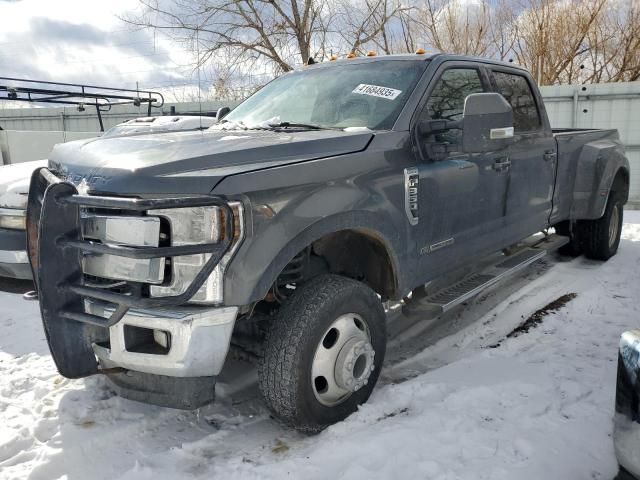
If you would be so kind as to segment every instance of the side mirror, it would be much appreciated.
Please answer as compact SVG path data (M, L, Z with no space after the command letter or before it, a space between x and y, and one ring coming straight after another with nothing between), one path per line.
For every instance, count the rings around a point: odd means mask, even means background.
M504 148L512 142L514 134L513 121L513 112L511 106L503 96L497 93L477 93L466 96L462 124L462 151L469 153L479 153Z
M231 109L229 107L225 106L226 107L221 107L217 110L216 115L216 121L219 122L229 113L230 113Z

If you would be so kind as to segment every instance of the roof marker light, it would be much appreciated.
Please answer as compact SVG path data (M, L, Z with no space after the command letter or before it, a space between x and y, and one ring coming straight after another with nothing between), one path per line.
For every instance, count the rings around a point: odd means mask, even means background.
M377 56L377 53L373 51L368 51L366 55L368 57L372 57Z
M351 59L356 58L357 55L353 52L349 53L346 57L347 59Z
M338 57L335 55L331 55L329 59L329 61L336 61Z
M426 53L426 51L424 49L420 48L415 51L415 54L422 55Z

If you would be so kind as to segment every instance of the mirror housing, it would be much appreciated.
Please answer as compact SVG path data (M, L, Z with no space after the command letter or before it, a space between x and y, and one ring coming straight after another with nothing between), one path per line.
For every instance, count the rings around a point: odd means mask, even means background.
M216 112L216 121L219 122L231 111L230 107L226 106L224 107L220 107Z
M514 134L513 123L513 112L511 106L503 96L497 93L475 93L466 97L462 122L462 151L469 153L479 153L501 149L512 143Z

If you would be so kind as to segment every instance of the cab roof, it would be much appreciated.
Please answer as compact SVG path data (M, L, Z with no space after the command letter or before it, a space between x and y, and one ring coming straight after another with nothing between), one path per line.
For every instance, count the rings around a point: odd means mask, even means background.
M359 64L363 63L389 60L424 61L428 61L437 60L442 62L450 60L467 61L492 65L495 65L527 71L524 67L513 63L487 58L445 53L427 53L421 54L413 53L407 53L403 54L380 55L370 56L359 56L351 58L340 58L333 61L326 61L315 63L305 68L318 68L329 67L335 65L342 65L346 63L355 63Z

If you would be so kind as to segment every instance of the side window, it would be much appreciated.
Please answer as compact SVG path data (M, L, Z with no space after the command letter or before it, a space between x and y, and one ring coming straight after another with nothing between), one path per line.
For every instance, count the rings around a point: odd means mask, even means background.
M455 68L447 70L442 74L435 87L431 93L426 105L426 116L433 120L443 119L450 120L461 120L463 115L464 103L467 96L473 93L480 93L484 91L479 72L478 70L469 68ZM460 130L449 130L449 131L436 135L436 141L454 144L459 143L461 132Z
M514 130L517 132L524 132L538 129L541 125L541 121L534 97L529 84L526 78L520 75L494 71L493 73L499 94L500 92L512 106L514 118Z

